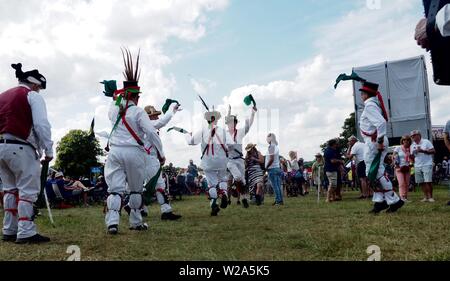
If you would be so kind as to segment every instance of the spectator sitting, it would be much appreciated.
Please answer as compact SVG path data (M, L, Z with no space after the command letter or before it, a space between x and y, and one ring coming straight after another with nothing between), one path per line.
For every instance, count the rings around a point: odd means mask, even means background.
M199 184L201 191L201 193L206 193L208 190L208 184L206 179L207 178L201 175L199 175Z
M83 202L85 206L88 206L87 202L87 191L90 190L81 183L82 182L72 180L69 176L66 180L62 172L57 172L54 180L47 181L46 188L48 194L53 194L53 199L54 198L57 199L61 195L63 200L69 200L69 201L83 197ZM69 208L73 206L65 204L65 202L60 202L59 208ZM58 189L56 192L53 188L53 184L57 184ZM52 196L48 197L52 198Z
M175 183L174 185L170 185L169 190L169 192L175 200L177 195L179 196L179 200L182 200L182 195L185 191L187 189L186 184L185 175L184 175L182 170L181 170L178 175L175 179Z
M99 176L93 190L93 195L95 200L101 201L105 200L107 196L106 197L107 193L108 185L107 185L103 176Z

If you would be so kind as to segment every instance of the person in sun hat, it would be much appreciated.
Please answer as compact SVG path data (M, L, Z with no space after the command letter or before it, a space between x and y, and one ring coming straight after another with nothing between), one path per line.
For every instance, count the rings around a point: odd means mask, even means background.
M204 171L208 183L211 212L211 216L217 216L217 215L221 208L224 209L228 206L228 195L227 191L228 185L228 180L227 165L229 153L227 146L226 130L218 125L218 122L221 118L221 113L213 109L211 111L202 98L201 100L207 111L204 115L204 117L207 123L200 130L195 133L191 133L187 134L187 141L189 145L201 145L201 167ZM220 208L217 202L218 197L221 197Z
M365 106L360 118L360 129L366 145L366 149L364 155L364 161L366 165L366 173L374 191L373 200L374 206L370 213L376 214L386 209L388 213L395 212L405 204L394 191L391 182L385 174L385 169L383 161L388 152L389 142L386 134L388 117L381 94L378 89L380 85L365 81L360 91L362 100Z
M0 176L2 180L4 193L3 202L5 214L3 220L3 240L8 242L25 243L39 243L51 241L48 237L41 236L38 232L34 221L35 213L33 209L33 203L37 201L41 186L40 179L41 172L40 161L44 151L45 157L43 161L50 162L53 158L53 142L51 138L51 127L48 121L45 101L39 94L40 90L46 89L47 80L38 70L22 71L22 63L11 65L20 84L0 94Z
M170 204L166 188L165 183L162 177L162 164L159 160L160 157L156 149L150 149L150 154L146 154L146 187L147 187L144 193L144 205L141 214L147 217L148 213L148 209L147 207L150 203L151 190L155 189L157 201L160 205L161 217L162 220L176 220L182 217L179 215L173 214L173 210ZM158 136L160 133L160 129L166 126L177 112L180 110L179 104L174 104L160 119L159 117L163 112L156 110L155 106L149 105L144 108L145 112L147 113L151 123L158 132ZM128 204L125 208L127 212L131 209ZM151 147L151 144L147 144L146 147Z
M255 193L255 201L258 206L262 204L264 199L264 172L262 166L264 163L264 157L256 148L256 144L250 143L245 147L246 154L245 159L246 176L246 180L249 190L255 190L254 195Z
M141 92L138 83L140 74L139 69L139 54L134 65L130 51L126 48L125 53L122 51L125 66L123 88L113 92L113 100L108 115L113 128L109 138L107 147L109 151L105 167L105 177L108 188L108 194L105 221L109 234L117 234L120 218L120 212L122 205L122 199L128 188L130 213L129 218L129 230L148 230L148 225L143 220L141 213L143 201L142 195L143 191L143 184L146 177L146 154L150 154L149 144L158 154L160 163L164 163L165 159L161 141L154 126L151 122L145 110L137 106Z
M225 119L225 123L228 127L226 140L227 138L228 159L227 167L232 177L237 190L240 195L240 200L241 198L244 209L249 207L248 201L249 199L248 189L246 188L245 173L245 163L242 148L243 139L249 131L254 121L255 115L257 111L257 107L253 107L250 117L246 119L243 127L237 128L239 122L237 116L238 115L231 115L231 107L230 105L228 114Z

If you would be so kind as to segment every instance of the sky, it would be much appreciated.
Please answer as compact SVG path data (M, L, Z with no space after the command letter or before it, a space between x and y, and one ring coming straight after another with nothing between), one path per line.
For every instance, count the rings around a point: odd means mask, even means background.
M267 147L265 139L268 132L277 134L283 156L293 149L305 160L311 160L320 149L320 144L339 135L344 121L354 109L352 85L347 81L334 91L333 84L338 74L350 71L354 67L423 55L426 57L430 87L432 125L446 124L450 102L449 88L434 86L429 55L417 46L413 39L416 22L424 15L421 0L264 0L78 0L0 0L0 88L5 90L17 84L11 64L21 62L26 70L37 68L47 79L47 89L41 92L46 102L55 145L71 129L89 129L91 120L95 116L96 132L109 132L111 128L107 115L110 100L103 95L100 81L111 80L123 81L121 74L123 68L120 47L128 47L134 53L141 49L142 72L140 83L143 92L139 106L151 104L160 109L167 97L180 101L183 111L176 114L169 126L179 126L191 131L197 130L203 121L203 110L196 95L201 94L209 105L221 110L224 116L229 104L242 122L251 112L243 103L243 98L252 92L259 108L255 123L244 143L255 142L263 153ZM174 132L162 130L161 134L167 161L185 167L190 159L200 163L201 148L188 146L184 137ZM102 146L107 142L99 136Z

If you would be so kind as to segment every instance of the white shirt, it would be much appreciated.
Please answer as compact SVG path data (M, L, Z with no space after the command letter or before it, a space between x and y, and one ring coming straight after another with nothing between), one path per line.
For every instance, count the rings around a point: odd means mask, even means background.
M280 168L279 151L279 149L277 145L273 144L270 144L268 148L265 159L265 165L266 169L279 168ZM274 160L273 162L269 167L268 164L269 160L272 155L274 156Z
M212 129L206 124L202 129L191 135L187 135L187 139L188 145L196 145L201 144L201 150L202 154L205 151L201 160L201 167L205 170L227 170L227 165L228 159L225 151L227 142L226 133L225 129L215 125L216 130L213 138L211 138ZM207 149L208 144L210 144L209 149Z
M367 134L371 135L377 132L377 139L386 136L387 132L387 123L382 114L382 110L378 103L378 99L375 97L371 97L364 102L365 104L364 110L360 118L360 129ZM363 134L364 139L369 138Z
M443 37L447 37L450 36L450 4L448 4L439 10L439 11L436 16L436 25L440 32Z
M419 144L416 144L414 141L411 147L411 152L415 157L415 162L414 166L418 168L426 166L432 166L433 162L433 156L432 154L418 153L417 150L419 146L422 150L427 150L432 149L434 148L432 144L429 140L423 139L422 138Z
M34 91L30 91L28 94L27 99L31 109L32 117L32 128L31 132L29 136L25 141L30 143L38 150L39 156L42 156L42 151L44 151L46 156L53 157L53 142L51 139L51 126L48 120L47 115L47 111L45 101L41 95ZM9 134L3 134L8 138L14 138L20 141L20 139L16 137ZM31 90L28 86L23 84L19 84L19 86L24 87Z
M364 157L366 146L364 143L357 141L352 147L350 154L355 156L356 164L356 165L363 161L364 161Z
M294 171L298 171L300 168L298 162L298 160L296 159L292 160L288 160L287 163L288 161L288 172L290 172L294 170Z
M174 115L174 112L172 108L171 109L159 119L155 120L151 120L149 119L154 128L159 131L159 129L160 129L166 126L170 121ZM145 147L147 148L151 147L150 154L152 156L157 158L158 157L157 150L152 147L152 143L151 145L147 140L145 143ZM161 141L160 139L159 132L158 133L158 139Z
M133 104L133 106L129 107L126 113L126 120L129 125L141 140L146 144L151 144L159 153L162 158L164 154L161 141L154 126L152 124L145 110L135 105L130 100L129 104ZM122 121L119 121L118 125L112 134L110 140L111 146L134 146L141 147L133 137L125 126ZM116 122L119 112L119 107L115 105L115 100L111 104L108 115L113 127Z
M245 122L245 126L242 128L237 128L235 132L231 132L227 129L227 146L229 153L229 158L231 159L241 157L243 157L242 147L243 141L244 138L249 131L254 121L255 113L253 109L250 118L246 119Z
M409 166L410 163L406 161L406 153L403 151L402 146L398 146L400 147L396 147L394 150L397 155L398 159L394 159L397 161L398 161L400 167L407 166ZM412 147L410 147L410 154L412 150Z

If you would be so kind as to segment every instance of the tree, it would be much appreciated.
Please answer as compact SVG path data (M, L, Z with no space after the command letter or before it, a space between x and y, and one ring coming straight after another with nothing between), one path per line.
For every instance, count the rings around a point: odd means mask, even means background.
M349 117L345 119L344 124L342 128L343 130L338 139L341 150L347 149L348 141L348 137L349 139L352 135L356 136L355 112L351 113ZM321 145L322 152L326 149L327 145L327 143L325 143Z
M62 170L66 174L75 177L90 175L90 167L99 166L98 157L104 155L103 151L98 140L86 131L80 130L72 130L67 134L58 142L56 150L57 156L55 166L58 170Z

